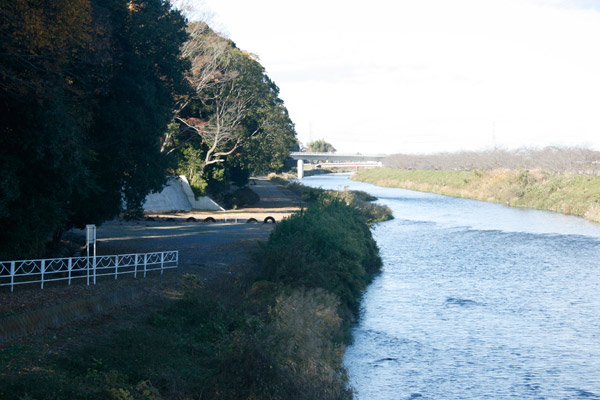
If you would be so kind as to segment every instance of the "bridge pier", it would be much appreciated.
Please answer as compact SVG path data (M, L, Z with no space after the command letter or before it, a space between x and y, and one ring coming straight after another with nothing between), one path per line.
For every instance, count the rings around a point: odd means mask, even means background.
M304 171L303 167L304 163L304 160L300 159L297 162L297 175L299 180L303 179L304 175Z

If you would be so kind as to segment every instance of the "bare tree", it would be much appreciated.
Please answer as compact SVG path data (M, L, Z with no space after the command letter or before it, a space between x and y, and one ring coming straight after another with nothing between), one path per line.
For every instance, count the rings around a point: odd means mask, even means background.
M229 58L227 52L228 42L213 32L205 22L193 22L188 25L188 31L190 38L184 45L182 49L182 57L186 58L192 64L187 79L192 89L191 94L180 98L175 113L177 121L186 123L179 115L191 101L215 96L209 93L209 90L232 80L239 76L239 72L228 70ZM178 147L174 143L173 137L175 133L171 131L165 134L161 147L161 151L170 153ZM188 128L195 129L195 124L190 124ZM187 142L182 140L179 146Z
M234 153L247 141L255 137L259 130L258 128L251 132L243 132L242 124L247 111L253 104L254 98L246 92L236 79L234 79L219 85L216 89L214 99L214 111L208 120L203 120L198 118L178 119L188 131L197 134L208 148L205 154L203 165L198 173L202 175L203 171L208 165L225 162L225 157Z
M169 154L173 152L179 160L179 165L185 164L190 180L202 176L208 166L229 161L236 162L231 155L238 156L244 167L260 168L283 157L295 138L295 132L287 111L278 96L279 90L266 74L255 55L241 50L230 40L213 31L205 22L191 22L188 27L189 38L182 48L182 55L192 64L187 79L192 89L189 95L181 98L175 111L175 118L168 132L163 136L161 151Z

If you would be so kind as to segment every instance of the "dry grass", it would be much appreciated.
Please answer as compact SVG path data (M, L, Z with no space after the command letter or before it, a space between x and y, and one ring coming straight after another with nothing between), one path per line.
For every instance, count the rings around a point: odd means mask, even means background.
M595 222L600 222L600 176L551 173L540 169L525 170L498 169L487 171L436 171L432 170L422 171L384 169L370 170L354 175L352 179L372 183L380 186L404 188L419 191L437 193L455 197L461 197L507 204L512 206L534 208L581 216Z

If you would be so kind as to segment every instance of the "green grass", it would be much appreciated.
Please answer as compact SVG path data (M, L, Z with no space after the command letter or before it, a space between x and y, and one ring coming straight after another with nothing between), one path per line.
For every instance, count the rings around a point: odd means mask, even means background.
M432 170L420 171L398 170L382 168L370 170L353 175L352 179L388 187L395 187L487 201L497 202L519 207L527 207L564 213L583 217L595 222L600 222L600 177L593 175L575 175L551 173L539 170L510 170L506 169L487 171L438 171Z

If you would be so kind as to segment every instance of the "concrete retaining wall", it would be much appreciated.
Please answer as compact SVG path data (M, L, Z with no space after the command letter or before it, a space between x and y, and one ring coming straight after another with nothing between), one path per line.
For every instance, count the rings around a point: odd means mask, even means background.
M167 186L159 193L153 193L147 196L143 208L149 211L162 211L183 210L198 209L196 210L219 211L224 209L207 196L195 197L193 192L189 183L183 174L178 177L172 177L168 179Z

